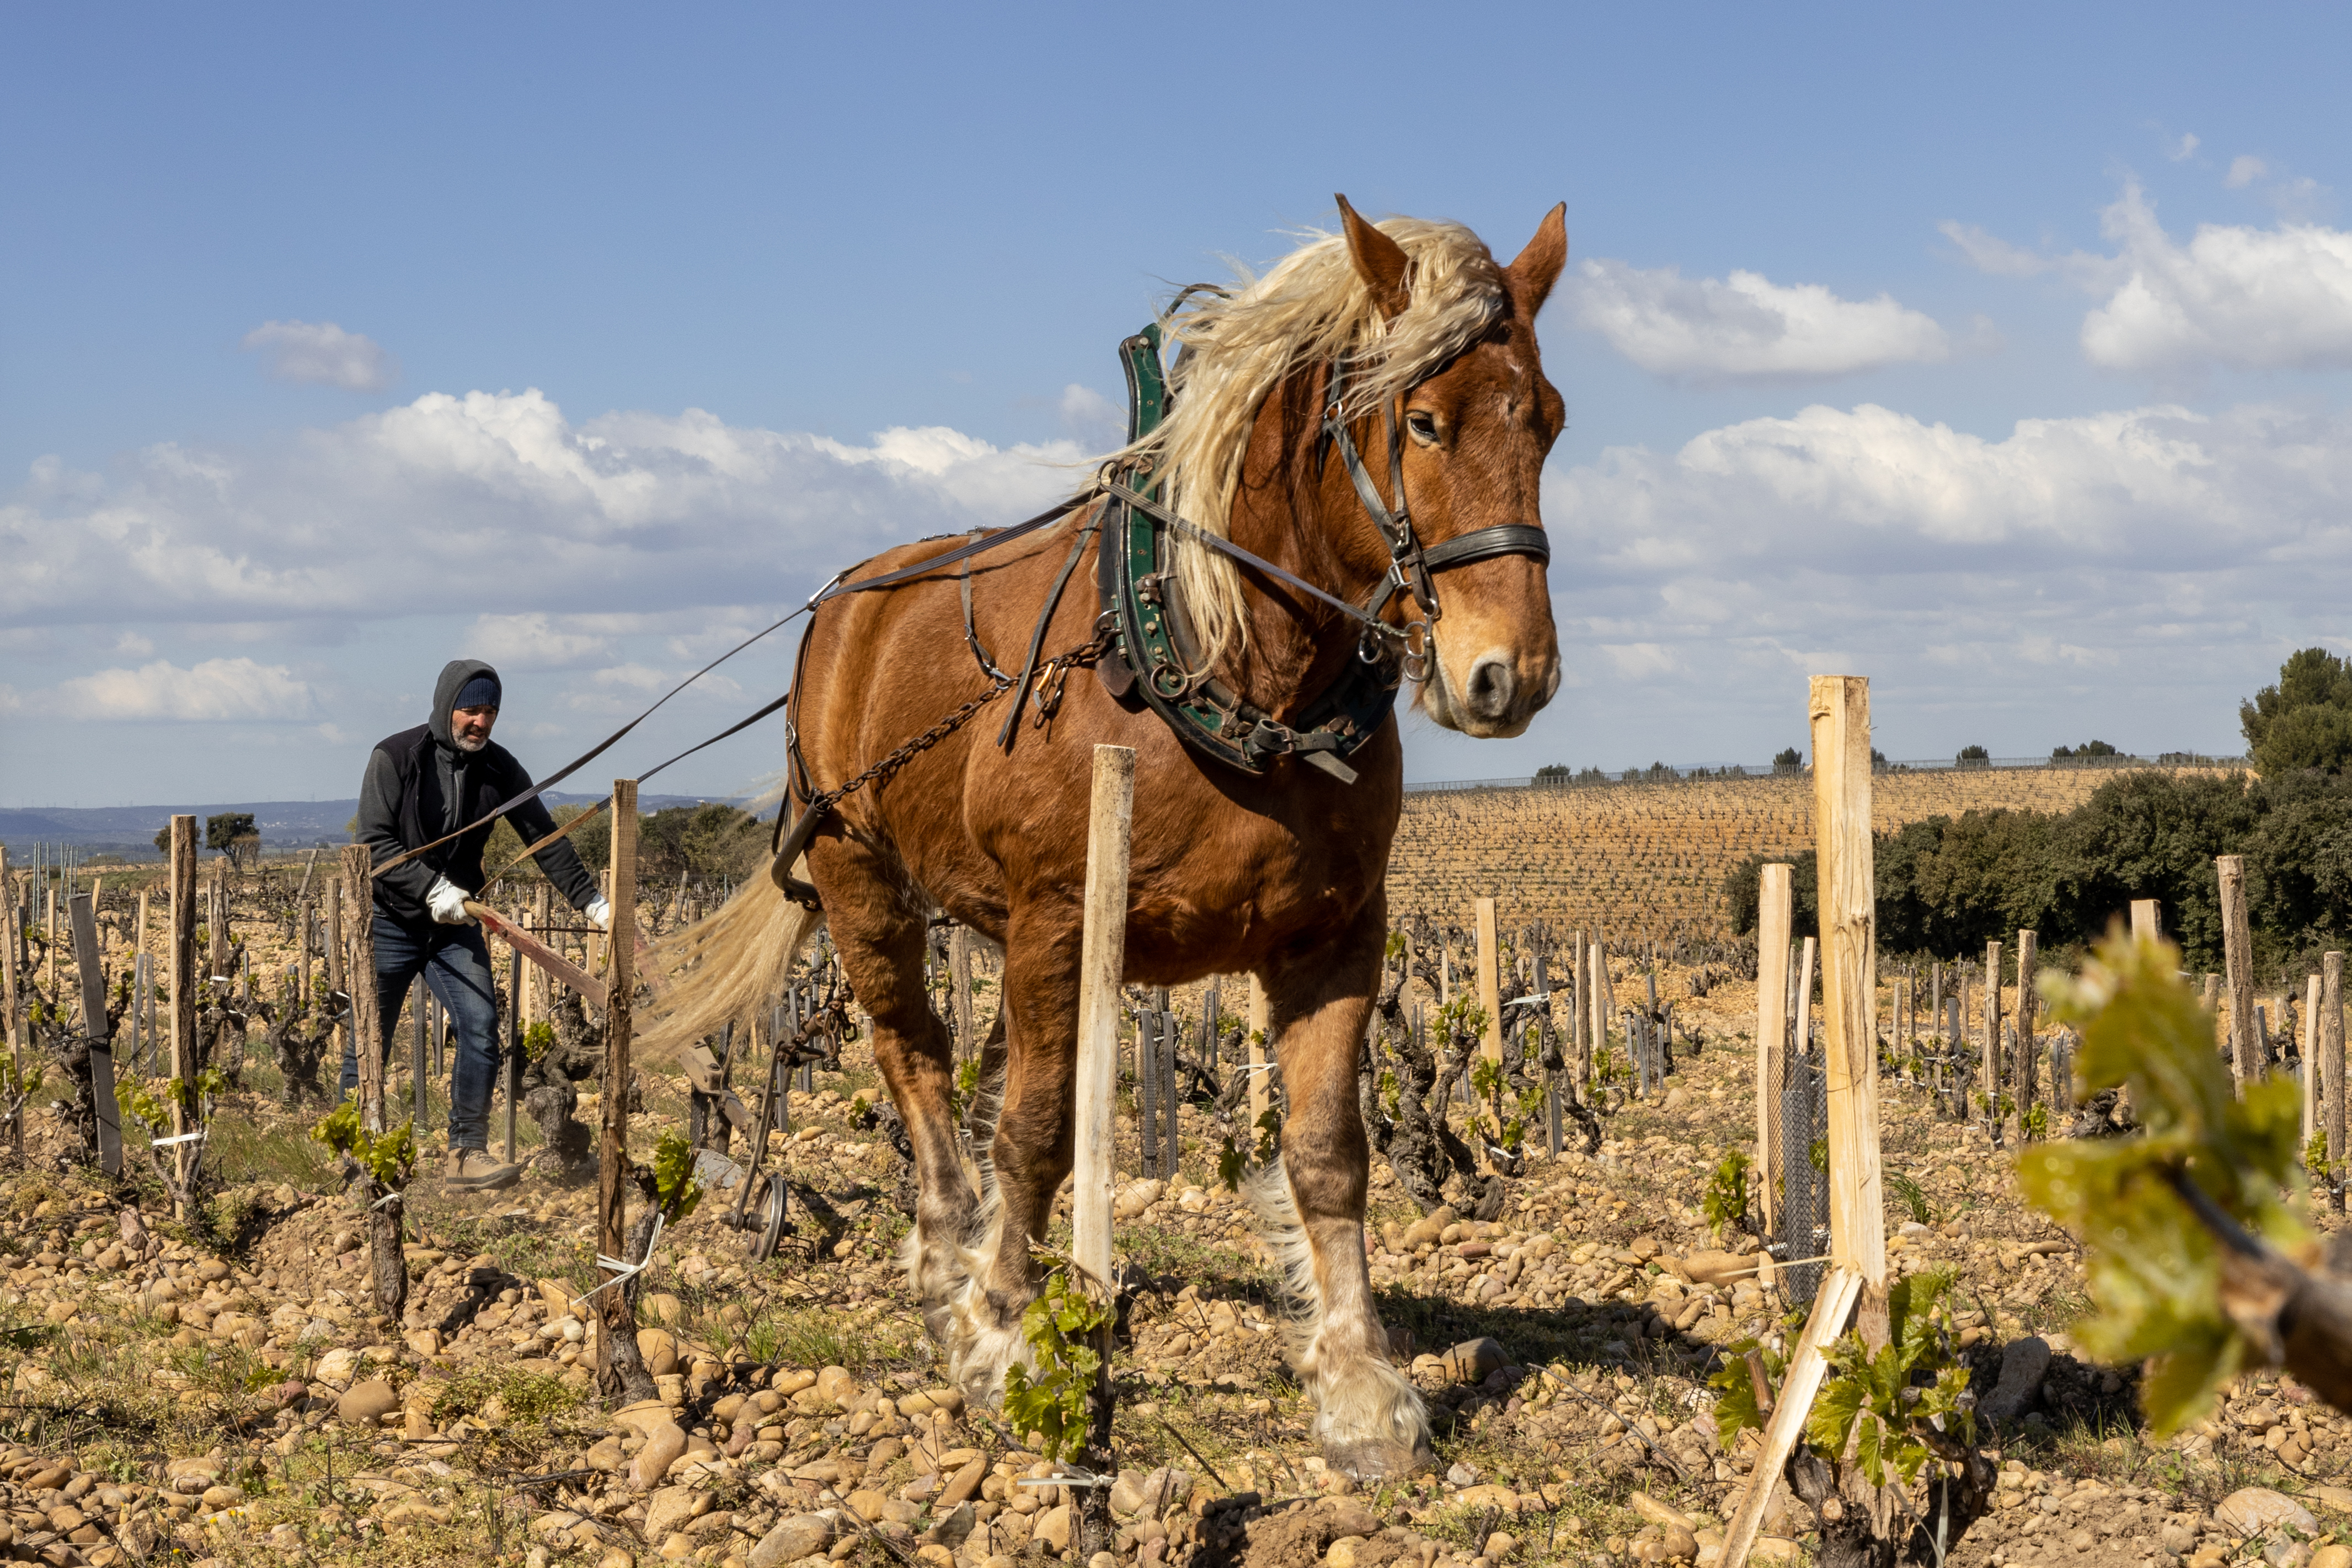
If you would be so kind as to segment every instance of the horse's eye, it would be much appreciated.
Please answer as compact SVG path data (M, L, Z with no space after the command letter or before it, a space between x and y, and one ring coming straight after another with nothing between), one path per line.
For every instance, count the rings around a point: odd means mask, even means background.
M1424 444L1435 444L1438 438L1436 423L1433 415L1423 411L1414 411L1408 413L1406 422L1409 431L1415 439Z

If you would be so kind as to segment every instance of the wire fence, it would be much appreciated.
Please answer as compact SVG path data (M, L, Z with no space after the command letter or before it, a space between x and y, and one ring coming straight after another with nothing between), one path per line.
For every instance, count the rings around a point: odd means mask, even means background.
M1591 768L1542 771L1535 776L1411 782L1402 786L1407 794L1459 793L1512 789L1587 788L1733 779L1810 777L1811 768L1801 764L1704 763L1679 765L1654 763L1645 768L1612 771ZM2117 770L2187 768L2244 768L2251 765L2245 757L2166 751L2153 756L2118 754L2068 758L1966 758L1876 761L1875 771L1882 773L1948 772L2032 769L2053 770Z

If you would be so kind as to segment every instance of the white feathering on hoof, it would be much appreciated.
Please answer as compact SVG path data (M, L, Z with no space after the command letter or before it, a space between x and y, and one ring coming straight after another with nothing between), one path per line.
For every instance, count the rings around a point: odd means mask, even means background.
M1348 1454L1370 1448L1407 1455L1425 1452L1429 1427L1425 1404L1415 1388L1389 1360L1385 1345L1370 1343L1381 1335L1369 1301L1350 1303L1328 1322L1311 1247L1280 1158L1246 1180L1242 1192L1258 1217L1265 1243L1284 1277L1292 1305L1287 1337L1289 1359L1316 1410L1312 1433L1328 1452Z

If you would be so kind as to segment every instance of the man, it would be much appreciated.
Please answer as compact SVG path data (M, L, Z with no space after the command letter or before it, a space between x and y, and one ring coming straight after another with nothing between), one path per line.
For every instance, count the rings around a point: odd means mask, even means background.
M493 829L485 824L374 878L373 928L376 998L387 1059L403 1000L419 974L446 1008L457 1037L451 1084L446 1186L460 1190L511 1186L520 1170L488 1154L488 1105L501 1059L495 985L486 940L463 906L484 884L483 852ZM437 680L430 721L381 741L370 756L361 797L356 831L376 866L476 821L532 784L519 760L490 740L502 694L497 671L478 660L448 663ZM566 899L600 928L609 929L610 906L568 840L539 852L537 865ZM548 809L534 798L506 815L527 844L555 831ZM347 1097L358 1085L357 1064L347 1032L340 1090Z

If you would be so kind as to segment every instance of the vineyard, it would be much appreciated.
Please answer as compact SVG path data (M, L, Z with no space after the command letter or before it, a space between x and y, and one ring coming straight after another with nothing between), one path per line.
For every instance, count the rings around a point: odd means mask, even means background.
M1794 856L1813 847L1812 782L1804 775L1748 779L1628 783L1601 788L1502 789L1408 794L1391 859L1389 901L1392 917L1423 913L1454 922L1476 896L1494 896L1506 926L1542 919L1561 926L1604 926L1629 938L1712 937L1730 935L1725 877L1755 854ZM1874 828L1883 832L1935 816L2003 809L2058 813L2079 808L2114 772L2083 768L1885 772L1874 780ZM2166 769L2177 775L2223 770Z

